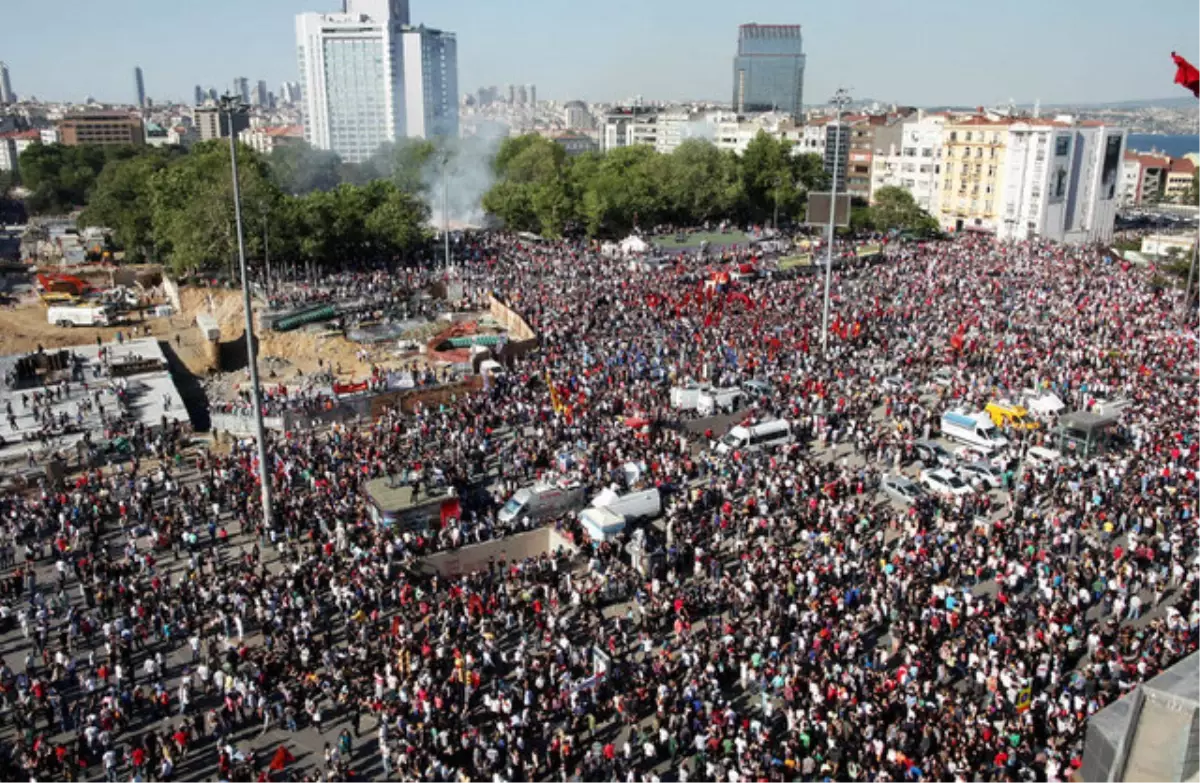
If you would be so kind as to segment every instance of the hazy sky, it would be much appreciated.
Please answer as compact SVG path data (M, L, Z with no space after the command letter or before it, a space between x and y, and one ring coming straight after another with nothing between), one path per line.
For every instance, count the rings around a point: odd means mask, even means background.
M487 85L535 83L542 99L619 100L640 94L650 99L704 98L730 101L737 24L749 22L803 25L807 62L805 103L825 102L838 85L848 86L855 96L920 105L1017 103L1126 100L1183 95L1173 83L1172 48L1196 62L1200 13L1196 0L1153 0L1144 10L1126 0L969 0L839 0L807 3L779 0L607 0L591 3L568 0L411 0L412 21L458 33L461 92ZM0 29L0 59L9 63L14 91L23 96L80 101L89 94L102 101L134 102L134 65L144 68L147 93L153 98L191 99L194 84L224 88L237 76L267 80L270 89L297 77L293 18L297 12L340 10L340 0L8 0Z

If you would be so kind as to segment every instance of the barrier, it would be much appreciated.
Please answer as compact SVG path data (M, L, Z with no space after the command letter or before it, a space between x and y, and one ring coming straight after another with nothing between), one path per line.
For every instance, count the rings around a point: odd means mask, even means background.
M524 318L493 294L489 294L489 310L492 318L508 331L508 339L499 354L503 359L509 359L524 355L536 349L538 345L537 335Z
M577 548L551 525L530 531L434 554L422 559L420 563L424 570L433 571L444 577L453 577L486 569L490 561L498 563L502 560L512 563L554 552L562 548L573 554Z

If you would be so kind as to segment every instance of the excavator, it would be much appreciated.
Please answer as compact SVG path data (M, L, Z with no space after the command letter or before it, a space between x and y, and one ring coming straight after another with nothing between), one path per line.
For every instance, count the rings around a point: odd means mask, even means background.
M70 275L54 273L46 274L39 273L36 277L40 288L39 295L42 301L48 305L55 304L71 304L78 301L91 290L91 286L85 281Z

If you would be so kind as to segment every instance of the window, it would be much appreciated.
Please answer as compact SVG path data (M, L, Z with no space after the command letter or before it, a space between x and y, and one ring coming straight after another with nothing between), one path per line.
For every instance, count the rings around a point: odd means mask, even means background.
M951 132L950 135L950 139L949 137L950 142L954 142L957 141L957 132Z
M963 158L971 158L971 147L964 147ZM968 136L969 138L969 133Z
M965 141L969 142L972 141L972 132L968 131L965 135Z
M1065 156L1069 153L1070 143L1069 137L1063 136L1056 139L1055 154L1058 157Z
M910 147L905 147L902 154L906 157L916 157L916 148Z

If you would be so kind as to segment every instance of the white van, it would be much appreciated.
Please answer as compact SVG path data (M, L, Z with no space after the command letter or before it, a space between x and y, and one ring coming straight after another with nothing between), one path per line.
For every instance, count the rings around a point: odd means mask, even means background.
M697 411L702 416L709 416L721 413L729 413L734 411L745 401L745 394L742 390L735 388L705 390L700 394L697 403Z
M946 438L978 448L988 453L1008 445L1007 439L1001 435L988 414L982 412L969 414L961 410L952 410L944 413L941 420L941 432Z
M606 489L600 492L591 502L591 507L598 508L604 508L629 520L657 517L662 511L662 500L658 488L652 488L645 490L631 492L625 495L620 495L611 489Z
M794 439L789 422L778 419L747 427L739 425L732 428L716 445L716 451L721 454L726 454L732 451L753 452L791 443Z
M670 391L670 404L673 409L680 410L693 410L697 408L701 394L712 388L710 384L702 383L690 383L673 387Z

